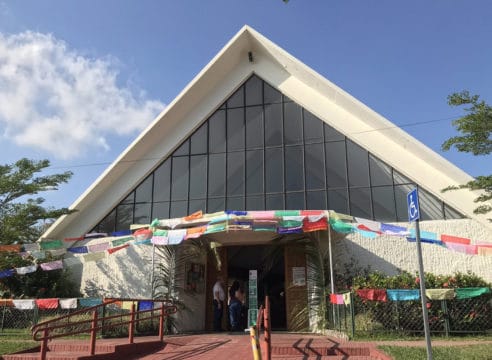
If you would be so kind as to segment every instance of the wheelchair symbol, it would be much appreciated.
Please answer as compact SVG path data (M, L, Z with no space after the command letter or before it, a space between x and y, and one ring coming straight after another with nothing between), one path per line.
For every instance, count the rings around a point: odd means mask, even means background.
M413 221L419 218L420 217L419 210L419 204L417 190L415 189L407 195L407 201L408 209L409 221Z
M417 209L415 204L413 200L413 198L411 198L410 207L409 209L411 218L415 218L418 213L418 209Z

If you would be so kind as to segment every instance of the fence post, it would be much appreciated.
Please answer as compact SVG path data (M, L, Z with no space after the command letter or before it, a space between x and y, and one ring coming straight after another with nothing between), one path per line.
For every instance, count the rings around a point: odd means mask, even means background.
M350 292L350 303L351 321L351 326L352 338L354 338L355 334L355 311L354 296L352 292Z
M135 302L132 302L131 309L130 319L129 328L129 342L131 345L134 341L134 336L135 318Z
M445 336L448 337L449 337L450 329L449 317L448 315L447 302L444 298L442 301L441 299L441 308L443 312L444 320Z
M94 355L95 354L95 350L96 336L97 330L96 330L98 322L98 309L94 309L93 315L93 319L91 329L90 348L90 355Z
M4 323L6 308L6 300L4 303L2 317L1 330L3 333L4 327Z
M106 309L106 305L105 302L102 308L102 321L101 336L104 337L105 333L105 325Z
M397 325L396 323L398 332L400 332L401 328L400 327L400 321L399 308L398 304L399 302L397 299L395 302L394 300L395 305L396 315Z
M161 343L163 341L164 329L164 318L165 314L164 303L161 302L161 313L159 319L159 337Z

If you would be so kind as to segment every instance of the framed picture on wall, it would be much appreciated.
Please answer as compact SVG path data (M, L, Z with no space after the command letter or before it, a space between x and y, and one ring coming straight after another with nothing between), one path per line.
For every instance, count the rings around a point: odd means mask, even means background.
M185 269L186 273L185 284L185 291L193 293L203 293L205 288L205 265L198 263L188 262Z

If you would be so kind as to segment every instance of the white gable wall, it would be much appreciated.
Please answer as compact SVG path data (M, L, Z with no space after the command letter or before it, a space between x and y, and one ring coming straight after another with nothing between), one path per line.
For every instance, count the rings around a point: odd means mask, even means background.
M59 238L79 236L90 230L100 221L137 185L152 171L226 99L233 93L241 83L254 73L318 117L391 166L472 219L453 221L435 221L422 223L422 229L470 238L476 241L492 241L492 227L482 215L473 215L475 193L465 190L440 193L441 189L450 185L463 183L471 179L468 175L336 86L250 28L244 27L156 119L72 205L78 212L61 218L44 234L44 238ZM111 289L113 293L148 297L148 290L145 286L149 268L144 255L139 253L132 258L138 265L120 266L110 257L100 263L84 264L84 272L80 274L82 291L88 283L94 284L94 288ZM373 268L388 269L401 268L412 272L417 269L413 256L415 244L406 244L405 240L398 238L386 241L358 238L354 235L347 240L337 244L340 260L373 252L373 257L362 256L361 261L374 260ZM424 259L427 271L451 273L460 270L472 270L491 281L492 257L473 256L453 253L433 245L424 244ZM253 54L254 62L250 62L247 55L250 50ZM117 273L121 270L132 274Z

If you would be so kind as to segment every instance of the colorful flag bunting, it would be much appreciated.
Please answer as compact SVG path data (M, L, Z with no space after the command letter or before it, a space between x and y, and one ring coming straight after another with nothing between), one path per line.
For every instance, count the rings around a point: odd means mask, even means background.
M45 271L50 271L59 269L63 269L63 264L62 260L56 260L58 261L49 262L40 264L41 269Z

